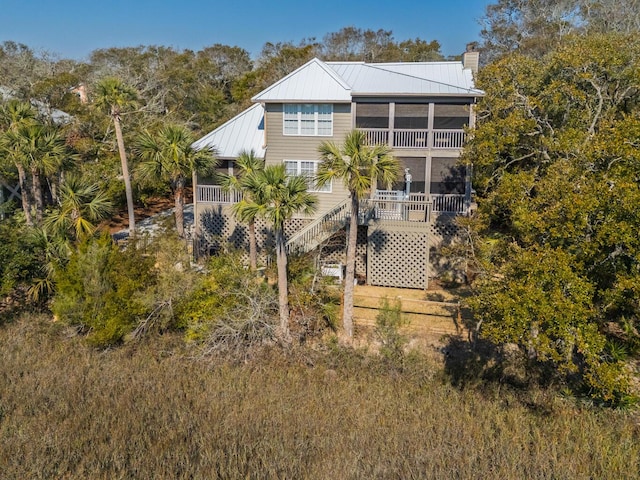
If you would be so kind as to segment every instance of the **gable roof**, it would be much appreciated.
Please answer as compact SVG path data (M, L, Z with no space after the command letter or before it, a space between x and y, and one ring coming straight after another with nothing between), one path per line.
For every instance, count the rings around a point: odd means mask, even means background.
M314 102L351 102L351 87L332 69L325 63L315 58L253 97L252 101L257 102L284 101L297 102L301 101Z
M199 149L207 147L215 149L216 155L220 158L235 158L244 150L249 150L253 149L256 155L261 158L265 157L264 138L264 110L260 104L256 104L242 112L200 139L193 143L194 148Z
M214 147L219 158L236 158L242 150L253 149L258 157L265 158L264 111L261 103L303 102L308 103L334 103L351 102L354 96L418 96L475 97L484 95L484 91L474 88L473 77L470 69L464 69L461 62L430 62L369 64L362 62L324 62L314 58L252 98L257 103L192 144L195 148Z
M350 102L354 96L462 96L469 97L482 96L484 92L474 88L473 77L470 69L464 69L462 62L418 62L376 63L354 62L324 62L315 58L252 98L253 102Z

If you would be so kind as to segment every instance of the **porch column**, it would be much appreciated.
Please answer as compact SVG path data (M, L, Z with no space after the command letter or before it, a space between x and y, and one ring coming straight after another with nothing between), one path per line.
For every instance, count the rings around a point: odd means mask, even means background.
M395 102L390 102L389 105L389 146L393 147L395 144L395 137L394 133L395 123Z
M434 143L433 138L434 116L434 112L435 110L433 101L428 106L428 123L427 148L433 148Z

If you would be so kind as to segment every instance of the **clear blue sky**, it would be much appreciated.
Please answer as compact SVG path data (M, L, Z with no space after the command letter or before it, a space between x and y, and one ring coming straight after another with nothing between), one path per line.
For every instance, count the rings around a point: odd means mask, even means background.
M256 57L265 42L294 41L314 37L320 39L327 33L351 25L361 28L392 30L396 41L418 37L426 41L439 40L445 55L462 54L467 43L478 39L479 27L478 20L491 0L324 0L320 1L194 0L83 0L0 0L0 41L11 40L25 44L37 51L46 50L67 58L85 59L92 50L99 48L145 45L160 45L197 50L215 43L240 46Z

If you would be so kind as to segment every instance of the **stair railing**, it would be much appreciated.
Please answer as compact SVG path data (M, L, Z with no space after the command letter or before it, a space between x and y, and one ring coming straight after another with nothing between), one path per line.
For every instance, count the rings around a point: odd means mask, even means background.
M287 253L304 253L312 250L317 247L320 243L328 238L346 225L346 222L350 215L350 199L347 198L321 217L313 221L301 230L290 237L285 246Z

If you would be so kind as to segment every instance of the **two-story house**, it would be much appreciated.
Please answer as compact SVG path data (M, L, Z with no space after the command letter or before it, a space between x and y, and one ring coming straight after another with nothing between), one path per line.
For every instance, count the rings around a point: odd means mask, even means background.
M468 172L457 163L469 127L474 125L474 103L484 93L474 88L473 73L477 68L477 52L467 52L462 62L393 63L327 62L313 59L255 96L254 105L196 142L196 147L213 146L217 151L223 173L233 173L233 161L242 150L252 150L268 164L284 163L290 174L309 176L309 189L318 196L318 210L312 218L301 216L289 224L289 248L300 250L310 250L319 246L344 226L349 214L348 192L339 180L318 189L312 180L319 164L318 145L327 140L340 144L353 128L365 131L370 142L388 144L402 164L404 174L390 190L379 187L364 204L360 220L357 271L360 277L375 285L426 288L430 272L435 271L429 260L429 251L456 232L449 219L455 215L467 213L471 203L471 187ZM228 206L239 199L236 194L223 191L213 180L195 178L195 209L197 248L208 250L226 240L242 248L246 243L245 228L234 221ZM265 228L260 231L263 251L268 247L269 231ZM341 252L332 251L333 259L339 261Z

